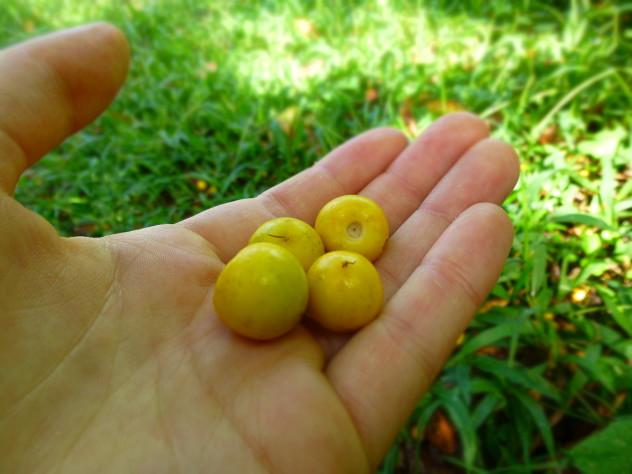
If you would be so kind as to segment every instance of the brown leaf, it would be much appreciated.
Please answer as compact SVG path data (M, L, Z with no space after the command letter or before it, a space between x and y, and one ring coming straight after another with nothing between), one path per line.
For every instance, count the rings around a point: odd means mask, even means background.
M83 223L74 227L74 231L75 235L80 236L90 236L94 234L94 233L97 229L97 224L95 223Z
M276 118L277 121L282 129L286 134L290 134L292 131L294 122L298 116L299 111L297 106L293 105L283 110Z
M578 304L582 303L589 295L590 290L588 287L584 286L579 286L581 287L574 288L571 295L571 299L573 303Z
M438 410L433 416L425 433L425 438L442 453L449 454L454 454L458 448L458 443L455 430L451 423L442 411Z
M499 348L495 346L486 346L477 350L476 353L480 355L488 355L494 357L498 356L502 354L502 350Z
M195 183L195 185L198 190L202 192L207 190L208 186L208 183L205 181L201 179L197 179Z
M549 144L555 142L557 139L557 132L558 128L556 124L551 124L544 129L540 136L538 140L540 144Z
M373 102L378 99L378 92L376 88L371 87L366 90L365 95L365 101L371 103L369 102Z
M303 75L308 78L316 76L321 73L324 69L325 65L325 60L320 58L309 62L301 67L301 71Z
M439 113L443 114L453 112L467 110L464 106L458 102L451 100L441 101L443 100L432 100L425 104L428 110L434 113Z
M316 28L315 28L313 23L307 18L299 17L294 20L294 27L297 32L301 35L306 38L313 38L317 36Z
M409 134L413 136L417 136L419 131L417 125L412 109L413 104L411 98L407 98L400 106L399 110L399 114L402 119Z
M529 390L528 393L528 395L532 398L537 401L541 400L542 396L541 393L538 392L534 390Z
M504 299L496 298L497 299L492 299L488 300L480 307L479 312L480 313L485 313L492 309L492 308L499 307L506 307L508 303L508 301Z

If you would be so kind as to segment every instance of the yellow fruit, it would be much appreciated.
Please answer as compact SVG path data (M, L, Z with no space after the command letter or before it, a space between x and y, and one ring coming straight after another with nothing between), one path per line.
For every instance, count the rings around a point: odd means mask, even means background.
M379 274L371 262L362 255L347 251L333 251L325 254L314 262L308 273L309 291L308 316L316 321L322 326L332 331L343 332L355 330L365 325L378 315L383 303L383 288Z
M216 312L225 324L236 332L252 339L265 340L278 337L291 330L299 321L306 308L308 296L308 287L306 275L298 259L288 250L280 246L268 243L255 243L244 248L227 264L217 280L213 299Z
M325 205L320 211L316 219L315 228L322 239L327 251L340 250L346 250L362 254L372 261L378 258L382 252L385 243L389 235L389 228L388 221L381 207L371 199L355 195L345 195L334 199Z
M249 243L267 242L279 245L285 247L295 255L301 263L306 272L313 262L324 253L324 247L321 238L314 229L308 224L298 219L289 217L282 217L270 220L261 225L254 233L250 239Z

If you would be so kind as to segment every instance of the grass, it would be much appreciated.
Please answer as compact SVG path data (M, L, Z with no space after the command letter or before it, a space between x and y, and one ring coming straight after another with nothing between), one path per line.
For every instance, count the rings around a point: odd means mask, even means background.
M108 19L123 28L133 45L134 59L129 81L113 107L92 126L60 147L23 177L17 197L53 222L63 234L102 235L181 219L207 207L256 194L305 167L350 136L376 125L393 125L413 136L444 112L465 108L488 119L495 135L514 144L521 155L523 175L505 206L517 228L513 249L499 282L430 392L422 399L381 466L381 473L428 472L559 472L573 462L571 446L615 419L632 413L632 292L631 283L632 131L632 3L572 1L349 1L336 4L321 1L251 2L115 0L5 0L0 8L0 44L7 44L44 32L95 19Z

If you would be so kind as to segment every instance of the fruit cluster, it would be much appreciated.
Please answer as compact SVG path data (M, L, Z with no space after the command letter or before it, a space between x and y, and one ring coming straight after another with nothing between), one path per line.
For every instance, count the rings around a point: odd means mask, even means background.
M345 195L330 201L319 212L314 227L300 220L289 217L276 218L262 224L251 237L248 245L229 261L217 280L213 299L216 312L225 324L237 333L253 339L264 340L278 337L291 330L305 313L326 329L341 332L352 331L365 325L377 316L383 303L383 290L380 277L372 262L380 256L389 234L388 220L378 204L367 198L355 195Z

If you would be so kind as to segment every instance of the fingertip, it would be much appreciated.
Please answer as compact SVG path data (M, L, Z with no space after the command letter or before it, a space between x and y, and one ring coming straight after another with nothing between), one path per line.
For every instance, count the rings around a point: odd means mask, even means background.
M347 141L333 150L320 161L336 175L340 174L351 165L359 165L361 161L368 165L367 158L371 160L371 178L375 177L397 158L402 151L408 146L408 140L402 132L392 127L378 127L366 131ZM357 177L353 176L353 180L357 182Z
M496 204L487 202L481 202L471 206L460 215L455 222L468 227L475 223L482 223L487 229L489 237L488 241L491 245L500 246L506 250L505 257L511 247L514 233L513 223L504 209L500 206Z
M97 22L89 25L89 31L96 36L98 42L101 42L106 49L108 49L115 58L117 64L124 65L124 72L126 73L128 68L131 52L130 44L126 36L120 28L108 22ZM124 79L124 74L120 79Z
M467 111L459 111L446 114L441 117L434 123L443 126L454 127L458 129L465 130L469 133L482 139L489 136L490 131L488 123L475 114Z
M111 23L105 22L97 22L86 25L80 31L85 38L93 47L92 54L100 60L95 65L101 63L100 72L108 75L110 79L102 84L108 88L109 95L114 96L118 91L127 77L129 67L131 51L129 43L123 31Z
M355 149L357 156L361 158L363 154L375 154L375 149L379 147L389 149L388 155L397 154L407 146L409 142L404 133L397 129L392 127L377 127L366 131L349 140L331 153L331 155L337 155L339 150L345 150L347 147Z
M495 148L497 152L496 154L504 160L504 167L510 182L512 183L512 189L517 181L520 173L520 162L518 153L512 145L502 140L492 137L485 140Z
M400 130L396 128L384 126L385 127L379 127L369 130L367 134L371 133L376 140L389 140L400 145L400 146L405 147L409 142L407 136Z

